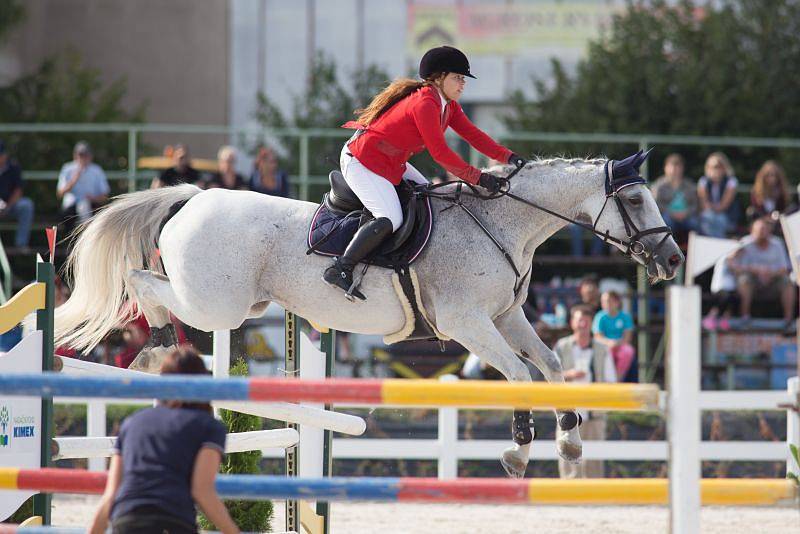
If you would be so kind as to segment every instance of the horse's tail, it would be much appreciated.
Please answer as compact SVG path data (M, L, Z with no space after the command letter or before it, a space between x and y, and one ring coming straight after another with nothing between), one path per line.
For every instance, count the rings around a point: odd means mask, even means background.
M151 269L161 272L160 262L154 261L162 221L169 215L171 207L200 193L201 189L190 184L124 194L117 197L90 220L80 225L73 249L64 266L65 280L72 280L72 293L68 300L55 310L55 346L66 345L80 350L93 348L113 329L121 327L136 315L135 299L127 282L128 273L134 269Z

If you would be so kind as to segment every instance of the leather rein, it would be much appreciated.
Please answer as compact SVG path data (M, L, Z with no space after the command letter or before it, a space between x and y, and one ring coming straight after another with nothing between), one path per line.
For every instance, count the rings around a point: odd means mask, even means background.
M591 225L572 219L538 204L520 197L510 192L510 181L523 167L517 167L504 177L499 177L501 188L496 194L482 194L474 185L461 181L456 182L452 181L423 186L415 190L416 194L439 199L451 203L444 211L456 206L464 210L476 223L500 251L513 270L517 279L514 292L516 296L532 268L532 264L523 277L508 252L490 231L462 202L462 195L470 196L486 200L507 197L570 223L575 224L598 236L606 243L611 243L622 246L624 255L632 258L638 258L645 265L656 257L655 250L673 234L668 226L655 227L643 230L639 230L623 204L618 192L628 187L635 185L643 185L647 182L638 174L620 178L614 178L613 173L614 160L609 160L604 164L605 182L605 202ZM623 221L627 239L621 239L610 235L608 229L604 232L597 229L597 225L610 199L614 201ZM644 236L661 233L665 235L652 250L648 251L640 239ZM437 193L437 189L455 183L457 184L455 193ZM465 185L471 190L468 194L463 191Z

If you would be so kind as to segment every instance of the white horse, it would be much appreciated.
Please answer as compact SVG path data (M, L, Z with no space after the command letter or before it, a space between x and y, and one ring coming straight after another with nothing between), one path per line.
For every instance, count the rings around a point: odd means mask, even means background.
M342 291L325 285L320 276L330 259L306 253L306 234L317 204L247 192L216 189L204 191L188 184L175 187L130 193L118 197L83 226L66 266L74 284L71 298L56 310L56 343L86 349L99 343L110 331L123 325L137 311L127 303L131 300L144 313L154 333L166 332L154 345L171 345L175 340L166 334L171 312L184 323L205 331L238 328L245 319L260 316L272 301L316 324L348 332L389 336L407 329L405 309L391 281L393 270L371 267L360 285L368 300L349 302ZM567 222L505 195L488 201L465 195L462 201L503 244L522 274L521 279L465 211L457 208L441 211L452 204L433 198L435 223L428 247L412 266L419 280L422 312L441 337L454 339L512 381L531 381L531 376L521 357L531 360L550 382L564 382L560 361L540 339L520 309L527 291L514 291L515 285L528 286L533 255L537 248ZM606 186L634 174L647 156L639 153L622 161L550 159L528 163L511 182L510 193L582 222L589 222L645 266L652 280L673 278L683 259L642 179L613 188L607 197ZM502 462L510 476L524 477L532 438L526 412L515 412L513 428L515 444L504 452ZM556 412L560 427L567 431L558 443L558 451L567 461L579 462L582 452L577 418L573 411ZM161 228L162 223L178 202L186 202ZM163 267L156 261L158 247ZM453 192L455 184L442 189Z

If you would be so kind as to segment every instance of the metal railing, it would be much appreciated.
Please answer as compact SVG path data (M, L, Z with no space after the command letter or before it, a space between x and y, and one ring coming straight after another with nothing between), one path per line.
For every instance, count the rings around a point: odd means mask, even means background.
M139 144L145 134L208 135L227 135L233 144L242 139L283 138L296 140L298 144L297 155L297 174L292 177L298 188L298 198L308 201L310 185L326 183L326 176L310 174L311 139L346 139L352 132L338 128L316 128L312 129L286 128L236 127L218 125L153 124L114 123L0 123L0 134L73 133L127 133L127 168L120 170L111 170L106 173L110 179L127 181L127 191L137 190L139 181L152 176L152 172L144 172L136 166L139 155ZM657 144L724 147L800 148L800 139L747 137L662 135L654 134L618 134L539 132L488 132L509 142L574 143L632 144L644 149ZM47 170L27 171L25 177L31 180L53 180L57 178L59 170ZM470 146L467 156L470 163L479 164L482 156ZM642 174L647 177L648 171L646 164Z

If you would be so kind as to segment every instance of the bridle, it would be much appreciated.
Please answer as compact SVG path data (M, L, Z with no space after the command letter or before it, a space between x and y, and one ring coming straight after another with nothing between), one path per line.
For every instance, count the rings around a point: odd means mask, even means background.
M646 180L637 174L616 178L613 174L613 166L616 160L608 160L604 166L605 181L604 179L605 199L603 205L591 225L570 218L518 196L510 192L510 179L518 173L521 167L513 170L510 174L503 179L505 183L496 195L490 195L491 199L506 196L573 224L580 226L601 238L606 243L611 243L621 246L624 254L632 258L637 257L645 264L655 258L655 252L672 234L671 229L667 226L654 227L640 231L625 207L619 194L625 188L636 185L646 185ZM610 199L614 201L625 227L626 239L621 239L611 235L607 229L604 233L597 229L597 225ZM665 235L652 250L648 250L640 239L644 236L661 233Z
M439 193L434 190L455 182L445 182L438 184L425 186L417 189L416 193L444 200L453 204L444 210L457 206L461 207L489 237L504 256L516 275L515 294L517 294L527 274L523 277L509 254L500 243L473 213L461 201L463 186L468 187L471 191L470 195L486 200L507 197L570 223L575 224L600 237L604 242L619 245L625 255L646 265L657 256L655 251L673 234L668 226L655 227L643 230L639 230L625 207L619 194L625 188L635 185L646 185L646 180L636 173L623 177L615 178L613 174L614 160L608 160L604 165L605 182L605 202L591 225L572 219L529 200L520 197L510 192L510 180L524 167L517 167L504 177L499 177L501 184L500 190L495 193L484 194L471 184L461 181L457 182L455 193ZM614 201L624 224L627 239L622 239L611 235L607 229L604 233L597 229L597 225L610 199ZM649 251L642 242L644 236L664 233L663 238Z

